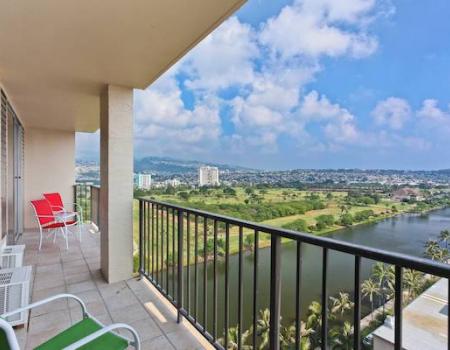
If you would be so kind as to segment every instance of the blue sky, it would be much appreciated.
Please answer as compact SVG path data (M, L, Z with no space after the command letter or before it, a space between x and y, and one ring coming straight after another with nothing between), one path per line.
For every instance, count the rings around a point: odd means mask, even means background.
M450 3L446 0L421 1L417 0L382 1L370 0L250 0L237 12L145 91L135 91L135 154L137 158L150 155L218 162L268 169L317 168L374 168L427 169L450 168L450 159L447 155L450 144L450 38ZM78 134L77 139L78 158L92 158L98 155L98 135Z

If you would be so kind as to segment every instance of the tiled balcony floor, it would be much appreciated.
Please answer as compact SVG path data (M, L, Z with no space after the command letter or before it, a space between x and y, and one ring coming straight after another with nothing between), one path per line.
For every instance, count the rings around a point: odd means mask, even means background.
M38 234L34 232L26 232L19 243L26 244L25 265L33 265L32 302L60 293L70 293L79 296L86 304L89 312L105 324L120 322L127 323L136 329L141 339L142 349L211 349L212 347L185 321L180 324L176 324L176 311L149 283L143 280L133 279L108 285L103 279L100 272L99 244L100 234L91 234L86 225L80 244L73 234L69 241L69 248L67 252L61 236L54 245L50 238L44 240L42 250L38 252ZM81 319L80 307L73 302L58 301L31 311L29 326L16 330L22 349L31 349Z

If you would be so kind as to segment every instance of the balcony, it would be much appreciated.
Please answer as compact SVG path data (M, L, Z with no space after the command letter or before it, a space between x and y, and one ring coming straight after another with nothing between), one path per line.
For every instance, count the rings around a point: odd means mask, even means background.
M177 310L179 319L187 319L216 349L290 349L392 349L447 348L450 329L448 318L448 290L450 266L430 260L357 245L331 239L272 227L156 201L141 199L139 203L139 271ZM370 279L368 275L377 262L386 270L383 296L378 298L378 308L367 309L368 293L365 282ZM311 278L303 273L314 271L317 302L314 310L304 304L304 298L309 298ZM423 282L420 291L414 292L407 280L412 276L420 276ZM346 287L341 287L346 298L339 299L339 281L346 281ZM344 265L346 272L335 275L337 265ZM379 324L373 322L378 316L383 318ZM433 347L428 340L433 339Z
M140 335L143 349L198 349L207 347L206 341L197 336L186 322L179 325L176 321L176 310L147 282L138 278L132 278L125 281L109 284L103 279L100 269L100 233L92 234L88 223L83 230L82 242L80 243L74 234L70 239L68 252L60 236L54 245L51 238L45 239L42 250L38 252L38 233L34 231L25 232L21 242L27 245L23 264L33 266L34 275L32 285L32 302L60 293L69 293L77 295L86 302L88 310L97 318L106 324L123 322L133 326ZM28 327L18 328L16 332L22 349L32 349L47 339L65 329L82 317L80 307L64 300L34 309L31 313Z

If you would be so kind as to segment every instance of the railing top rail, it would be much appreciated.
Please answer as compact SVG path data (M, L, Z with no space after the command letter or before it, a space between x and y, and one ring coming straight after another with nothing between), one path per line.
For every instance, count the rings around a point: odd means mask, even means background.
M450 278L450 265L438 262L428 259L396 252L388 251L372 247L347 242L334 239L328 237L318 236L257 223L195 209L156 200L143 198L137 198L140 201L161 205L170 209L181 210L187 213L200 216L209 219L226 222L232 225L239 226L261 232L295 240L321 247L382 262L420 271L441 277Z

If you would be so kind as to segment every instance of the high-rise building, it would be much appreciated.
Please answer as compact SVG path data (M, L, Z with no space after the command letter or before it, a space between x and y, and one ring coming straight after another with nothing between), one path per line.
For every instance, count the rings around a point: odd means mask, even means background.
M199 168L199 185L202 186L215 186L219 185L219 169L216 167L205 166Z
M152 183L151 174L138 174L138 188L143 189L147 189L151 188Z

